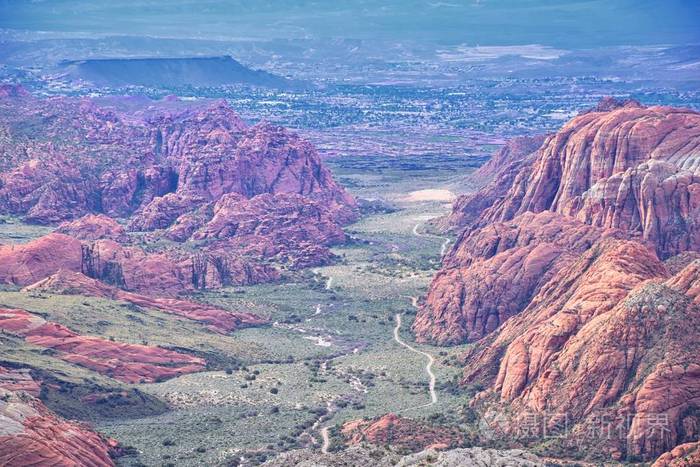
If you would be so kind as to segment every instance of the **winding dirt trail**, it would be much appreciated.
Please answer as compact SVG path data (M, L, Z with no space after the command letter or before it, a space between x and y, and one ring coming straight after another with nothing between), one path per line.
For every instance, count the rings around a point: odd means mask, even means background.
M432 370L432 367L435 361L434 357L428 353L417 349L408 344L402 340L399 334L402 322L400 313L395 314L396 324L393 332L395 341L406 348L415 353L422 355L428 359L425 370L429 378L429 390L431 402L406 410L417 409L430 406L438 402L438 398L435 389L436 381L436 377ZM418 302L416 298L414 302L414 297L411 298L414 304Z
M442 239L443 243L441 245L440 254L441 258L446 252L447 247L452 240L449 238L431 234L423 233L419 232L419 228L422 223L417 223L413 229L413 234L416 236L426 238L433 238Z
M396 325L393 331L394 340L400 345L417 354L424 356L427 360L425 367L425 371L428 376L429 382L429 388L430 402L417 406L408 408L401 411L414 410L431 406L438 402L438 397L435 389L436 383L436 376L432 370L435 360L433 356L428 353L415 348L401 339L400 332L402 324L401 313L395 313ZM441 258L445 254L447 247L451 240L448 238L419 232L420 222L413 227L413 234L419 237L443 239L440 251ZM319 432L322 438L321 452L326 455L330 446L330 438L329 431L332 425L327 425L320 428ZM333 277L329 276L325 285L325 290L330 290L333 282ZM410 299L413 307L418 307L418 297L406 297ZM319 419L311 430L318 429L317 425L321 423L322 419ZM315 314L319 314L320 310L320 304L318 304Z
M322 448L321 446L321 451L324 455L328 453L328 449L330 445L330 441L329 432L330 426L324 426L320 431L323 441Z

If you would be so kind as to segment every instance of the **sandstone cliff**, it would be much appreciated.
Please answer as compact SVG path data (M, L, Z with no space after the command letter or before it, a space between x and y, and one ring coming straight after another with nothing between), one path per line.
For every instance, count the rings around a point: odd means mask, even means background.
M53 413L37 398L39 394L39 384L24 371L0 367L0 445L0 466L31 466L46 467L61 465L107 466L115 465L111 458L119 453L119 447L116 441L101 436L86 424L64 420Z
M442 343L458 343L477 339L492 331L507 318L522 310L549 274L555 274L562 248L574 256L585 250L596 237L610 235L637 240L651 246L662 260L684 252L700 250L700 230L697 223L700 215L700 142L700 113L667 107L645 107L633 101L619 102L607 99L600 106L573 119L558 132L545 138L540 148L527 154L535 140L510 144L482 171L493 180L476 193L458 200L449 219L454 228L464 228L435 279L414 327L420 339ZM541 242L535 238L527 245L531 249L538 248L537 265L531 251L527 257L521 247L509 248L507 239L502 246L498 234L493 241L496 251L481 258L470 249L482 247L474 240L490 236L497 226L522 224L522 215L548 213L547 223L561 226L562 235L554 252L549 242ZM589 227L589 244L578 244L576 238L565 238L575 220Z
M547 137L537 151L493 163L493 181L476 194L457 203L450 219L455 227L465 226L435 279L412 327L418 339L443 344L477 342L464 357L462 385L478 393L471 403L476 411L502 414L492 428L502 436L526 442L555 432L563 449L597 455L602 459L652 459L680 444L697 440L700 423L700 348L697 343L700 287L699 232L700 114L693 111L606 100L598 107L575 117L556 134ZM523 426L535 419L539 420L530 437L518 438ZM611 434L600 433L602 420Z

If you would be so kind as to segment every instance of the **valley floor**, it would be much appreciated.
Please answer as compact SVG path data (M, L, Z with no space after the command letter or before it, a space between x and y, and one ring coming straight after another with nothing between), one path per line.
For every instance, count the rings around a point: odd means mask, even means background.
M214 465L239 460L255 465L283 451L305 447L320 451L340 449L339 427L346 421L394 412L412 418L438 418L459 413L468 401L465 395L453 395L449 390L461 369L454 358L464 350L464 346L446 349L416 344L409 330L415 311L411 298L423 295L450 240L427 233L425 222L448 211L450 205L441 197L411 196L415 190L449 188L453 170L422 177L410 172L387 172L370 176L356 168L337 166L335 172L342 182L352 182L356 196L387 201L399 210L376 210L346 229L350 242L333 250L338 259L331 265L293 274L281 283L213 290L192 297L234 311L250 311L269 318L271 325L239 330L230 335L214 334L203 327L155 310L145 309L103 299L20 292L10 288L0 292L0 305L30 310L86 335L99 335L121 341L184 349L208 359L208 370L157 383L131 386L168 404L172 410L152 410L153 416L143 416L118 407L101 414L88 414L97 430L133 448L117 462L123 465ZM39 368L57 369L76 385L111 385L115 382L59 361L29 344L14 342L0 345L0 360L24 362ZM0 226L0 235L22 241L40 233L11 222ZM57 391L51 407L68 416L87 416L65 402Z
M241 330L219 338L233 341L248 354L241 362L247 369L228 372L222 370L191 374L157 384L141 385L142 390L172 404L175 410L154 417L101 422L96 426L100 431L138 449L140 455L122 459L122 464L172 462L178 465L197 465L223 462L233 457L249 458L256 450L266 455L304 445L322 450L325 432L329 449L337 448L338 439L328 435L328 430L352 419L380 416L388 412L419 418L456 411L468 401L462 396L451 396L443 387L459 373L459 367L442 363L464 348L441 349L415 344L409 330L414 310L409 297L423 294L436 267L443 239L414 235L414 226L443 213L445 206L417 202L396 213L368 216L347 230L354 242L333 251L341 258L335 265L315 269L304 281L207 292L199 298L230 309L263 309L274 325ZM425 357L434 357L435 390L431 395ZM396 334L404 344L394 339L394 326L398 324Z

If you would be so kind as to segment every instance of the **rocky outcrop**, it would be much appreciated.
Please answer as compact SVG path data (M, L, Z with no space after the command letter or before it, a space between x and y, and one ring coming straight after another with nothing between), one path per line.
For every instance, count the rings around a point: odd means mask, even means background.
M99 200L91 193L94 180L92 175L82 173L73 162L49 147L44 154L28 151L34 158L20 162L17 166L9 167L0 176L0 212L24 215L26 221L32 223L49 224L80 216L98 208Z
M519 137L509 141L485 164L468 177L469 181L484 186L476 192L458 196L453 205L452 212L447 216L440 219L439 225L442 230L448 230L458 231L462 228L475 222L479 215L486 209L504 197L508 191L518 173L530 164L535 156L535 152L545 140L545 136L534 136L532 137Z
M477 340L493 331L508 319L523 310L540 288L601 238L619 236L619 232L601 230L551 212L526 213L508 222L498 222L482 228L464 231L431 284L425 304L420 308L412 328L419 341L441 344L453 344Z
M418 339L443 344L476 341L464 357L462 385L478 393L471 406L482 414L499 414L489 428L503 437L525 442L555 433L561 450L588 453L602 459L652 459L679 444L697 440L700 417L700 349L698 343L700 310L700 274L697 197L700 154L700 114L692 111L606 100L597 108L576 117L559 132L546 138L540 149L509 164L500 164L492 183L473 196L474 202L455 206L464 211L456 218L466 226L438 272L413 325ZM530 434L518 437L525 425Z
M242 327L252 326L264 324L265 320L251 313L231 312L208 305L190 301L168 298L155 298L124 291L108 285L77 272L61 270L55 274L27 287L22 290L28 292L37 291L61 294L82 295L105 298L129 302L142 307L156 309L205 324L214 331L224 333L230 332Z
M538 150L530 152L536 140L520 141L506 147L483 171L494 179L483 189L458 201L450 218L451 226L466 227L443 262L443 267L432 283L427 299L414 324L414 330L421 340L449 344L476 340L491 332L510 317L524 309L542 284L571 258L583 252L598 237L609 235L637 240L651 246L662 260L687 251L700 250L700 231L695 221L700 217L700 183L700 114L689 110L660 107L644 107L633 101L621 102L607 99L600 106L573 119L554 135L548 136ZM499 235L492 234L510 224L517 225L533 213L541 213L549 216L535 228L551 230L558 225L563 234L557 243L539 242L535 236L524 249L522 243L515 248L504 246ZM590 228L587 242L580 244L567 237L571 223L577 221ZM494 239L487 246L496 250L482 258L471 250L484 247L477 242L485 237Z
M451 467L455 466L470 467L541 467L549 464L536 456L523 450L500 450L477 447L441 451L430 449L404 457L401 461L397 463L395 467L406 467L426 464L435 467Z
M376 446L352 446L342 451L326 454L322 454L315 450L306 449L289 451L281 454L261 465L268 467L277 467L300 466L310 467L317 466L351 466L370 465L374 467L395 467L422 466L427 465L439 467L542 467L548 464L544 460L523 450L505 450L487 449L479 447L444 450L427 449L418 453L401 456L392 450L382 450Z
M185 374L203 370L205 366L204 360L177 352L145 345L119 343L106 339L95 337L81 336L63 326L46 320L23 310L11 309L0 309L0 329L22 337L31 344L53 350L58 358L89 369L127 383L154 382Z
M82 271L87 275L131 291L153 290L158 294L174 294L178 291L275 280L280 274L269 265L271 261L292 269L324 264L333 257L328 247L345 240L341 227L357 217L356 201L335 182L313 146L292 132L265 123L248 127L224 101L183 102L173 98L160 101L122 97L94 99L57 98L40 100L23 93L9 91L0 96L0 134L5 135L0 152L0 212L21 216L30 222L48 224L74 219L61 225L57 231L82 241L83 255L82 269L64 263L59 268ZM4 281L27 285L56 272L56 267L44 266L39 271L20 261L20 270ZM127 243L146 238L157 244L164 237L187 246L168 245L149 255ZM124 218L126 230L112 218ZM0 253L0 282L3 276ZM125 231L139 232L130 236Z
M0 365L0 388L15 392L24 392L34 397L39 397L41 388L40 384L32 377L29 369L22 369L6 368Z
M228 194L223 196L209 209L209 216L200 212L183 216L165 233L169 237L175 239L188 235L194 241L218 241L227 248L234 249L252 258L274 258L279 262L294 268L317 266L331 258L326 246L345 242L345 234L329 212L319 203L303 196L295 194L272 195L264 194L247 199L241 195Z
M248 127L224 101L186 103L173 100L139 102L128 98L103 99L100 104L93 100L68 98L38 99L5 92L0 98L0 127L6 128L11 141L2 149L4 159L0 187L0 212L25 215L35 223L51 223L93 212L102 212L111 216L134 217L130 225L132 230L150 230L168 227L179 216L203 203L214 202L226 193L236 193L248 198L263 194L297 194L318 202L341 224L355 217L355 202L334 180L311 144L285 129L266 124Z
M374 420L358 420L347 422L343 425L341 432L348 445L356 445L364 442L371 444L382 446L388 445L407 449L414 452L429 448L448 449L461 445L466 439L465 435L456 428L431 426L406 418L400 417L391 413Z
M660 257L665 258L689 249L700 249L697 224L699 186L696 174L700 166L700 114L694 111L667 107L647 107L631 102L608 111L592 111L574 118L557 133L547 138L528 168L519 172L503 199L486 209L479 218L480 224L509 219L527 211L538 212L547 210L574 217L593 225L618 228L639 235L653 243Z
M157 296L173 296L183 291L218 287L235 284L251 284L278 279L279 273L272 267L244 260L234 253L223 248L201 253L188 253L177 251L158 253L147 253L138 247L122 245L112 240L106 239L89 242L82 242L66 234L52 233L25 244L0 246L0 282L23 286L28 286L53 275L62 270L82 273L90 277L122 289Z
M700 464L700 441L686 443L678 446L658 458L651 467L694 467Z
M700 309L677 287L678 277L669 278L667 269L648 248L636 242L607 240L593 247L568 268L542 288L526 310L506 323L494 338L485 341L468 355L463 383L488 388L476 397L474 407L491 408L508 405L511 419L501 425L512 436L531 414L558 414L575 426L567 435L578 436L600 420L629 420L622 427L616 426L618 437L601 438L609 455L649 458L670 449L677 444L695 436L700 402L700 347L696 341ZM542 421L541 430L553 430L563 421L554 418Z
M124 228L113 219L107 216L100 214L96 215L90 214L79 219L59 225L56 231L80 240L93 241L104 239L108 239L117 242L128 242L128 237Z
M13 466L33 466L44 467L70 465L93 466L110 466L114 465L111 455L117 453L118 447L116 441L105 438L97 433L86 424L63 420L53 413L40 401L24 392L12 392L2 387L0 382L0 465Z
M28 285L56 273L61 269L76 271L82 270L82 242L72 237L55 232L25 244L13 245L0 245L0 282L23 286Z

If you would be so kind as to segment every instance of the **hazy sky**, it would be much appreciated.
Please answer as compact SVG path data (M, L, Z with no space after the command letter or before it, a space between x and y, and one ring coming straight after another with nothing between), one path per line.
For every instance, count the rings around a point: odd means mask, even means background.
M336 0L320 1L298 0L237 0L225 1L197 0L0 0L0 27L5 29L70 33L156 36L160 37L222 39L317 38L327 37L390 40L414 40L446 44L489 45L537 44L568 48L619 45L700 43L700 0L575 0L565 1L543 0Z

